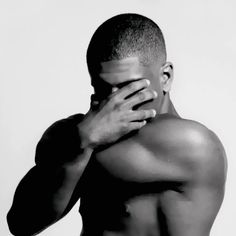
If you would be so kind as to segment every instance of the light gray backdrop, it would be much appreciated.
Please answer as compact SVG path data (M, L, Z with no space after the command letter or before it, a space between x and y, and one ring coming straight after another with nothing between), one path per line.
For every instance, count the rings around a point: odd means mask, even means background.
M10 235L5 219L7 211L10 207L15 189L21 178L34 164L35 147L44 130L54 121L78 112L86 112L89 105L89 97L92 91L89 81L85 59L86 51L89 40L98 25L108 18L116 14L126 12L134 12L143 14L155 20L161 27L165 35L168 53L168 59L174 63L175 69L175 79L172 90L171 96L181 116L199 121L215 131L225 146L229 162L229 168L226 193L225 199L212 231L213 236L234 235L236 209L235 205L236 193L235 187L236 181L236 153L235 146L236 97L235 93L236 77L235 69L236 47L236 16L235 12L236 4L235 0L181 0L177 1L165 0L121 0L117 1L105 0L100 1L84 0L44 0L40 1L28 0L1 0L0 5L0 156L1 160L0 169L0 236ZM39 235L47 236L72 236L79 235L81 223L77 204L65 218Z

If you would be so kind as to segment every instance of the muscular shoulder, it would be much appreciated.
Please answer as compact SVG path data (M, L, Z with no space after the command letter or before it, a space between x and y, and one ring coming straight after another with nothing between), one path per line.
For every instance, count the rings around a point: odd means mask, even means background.
M55 122L50 126L47 129L44 133L42 137L43 138L45 138L47 136L52 137L50 136L54 136L55 133L60 133L66 130L67 130L72 127L79 123L83 118L85 116L82 114L75 114L66 118L59 120Z
M152 128L153 140L156 144L156 147L160 148L164 153L185 163L187 167L194 167L195 172L196 176L206 177L209 180L219 179L218 182L224 182L226 173L227 165L226 157L223 145L215 133L202 124L198 122L191 120L184 119L172 116L166 116L164 115L155 121Z
M82 114L76 114L67 118L59 120L55 122L45 131L40 140L37 146L35 160L36 164L43 163L55 162L54 158L57 158L58 161L64 161L61 159L60 158L71 155L75 155L76 151L76 147L79 141L78 133L76 127L77 124L83 119L84 115Z
M223 147L219 139L215 133L202 124L198 122L191 120L183 119L178 117L172 116L162 116L155 121L151 128L152 130L152 135L157 143L161 143L169 148L174 147L176 152L178 148L188 152L196 151L198 150L197 154L201 151L209 151L212 149L223 150Z

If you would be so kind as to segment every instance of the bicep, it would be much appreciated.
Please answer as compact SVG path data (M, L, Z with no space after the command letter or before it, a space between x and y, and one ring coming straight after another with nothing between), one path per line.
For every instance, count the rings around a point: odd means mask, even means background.
M184 184L180 186L180 191L174 192L167 192L164 199L165 203L164 206L170 228L175 228L180 235L208 235L219 210L223 200L224 196L225 173L224 170L224 161L220 160L223 157L217 158L213 161L211 159L211 165L205 161L197 165L191 170L192 174L188 176L188 180Z
M190 199L192 208L192 214L196 220L196 228L197 226L201 229L210 230L219 210L224 198L225 188L226 175L227 171L227 161L225 152L222 144L218 138L214 133L210 133L208 140L207 145L201 149L200 154L196 163L196 169L194 170L192 178L189 182L189 189L187 189L186 196Z
M207 186L205 187L213 190L211 191L222 191L224 192L225 183L227 174L227 160L225 151L223 146L221 142L217 136L212 132L210 132L208 140L207 145L203 146L199 155L198 161L197 159L198 168L195 174L196 174L195 178L196 182L203 186Z
M65 119L56 122L47 129L38 143L36 149L35 159L36 165L50 166L57 166L74 159L78 154L80 150L79 147L80 140L79 137L78 132L75 125L71 122Z

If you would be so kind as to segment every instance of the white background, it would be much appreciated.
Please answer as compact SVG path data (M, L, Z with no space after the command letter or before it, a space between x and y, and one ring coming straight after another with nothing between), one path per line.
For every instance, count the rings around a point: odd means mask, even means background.
M125 0L113 1L69 0L65 1L47 0L38 1L28 0L1 0L0 5L0 158L0 236L10 235L6 222L6 214L10 207L15 189L21 178L34 164L35 147L44 130L52 123L57 120L78 112L86 112L89 104L89 97L92 91L87 70L85 58L87 46L94 31L103 21L118 13L131 12L141 13L151 18L159 24L165 35L168 53L168 59L174 63L175 69L175 79L172 90L171 97L177 109L181 116L199 121L215 131L222 141L227 153L229 165L225 199L219 214L212 229L212 236L233 235L235 230L236 168L235 132L236 108L235 82L236 34L236 2L232 0L181 0L177 1L163 0ZM81 223L77 204L65 218L40 234L46 236L72 236L79 235Z

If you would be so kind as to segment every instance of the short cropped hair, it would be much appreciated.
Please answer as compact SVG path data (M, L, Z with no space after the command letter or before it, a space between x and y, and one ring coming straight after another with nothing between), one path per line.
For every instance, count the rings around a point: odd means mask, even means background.
M162 33L159 27L155 22L148 18L144 16L137 14L129 13L117 15L109 19L99 26L93 35L89 44L87 51L87 63L89 72L91 76L98 69L99 63L112 60L118 60L133 56L138 56L140 62L144 65L160 60L166 61L166 50L164 38Z

